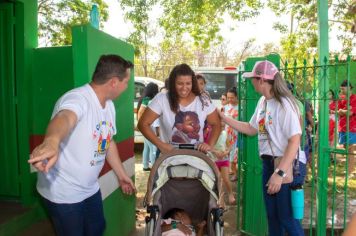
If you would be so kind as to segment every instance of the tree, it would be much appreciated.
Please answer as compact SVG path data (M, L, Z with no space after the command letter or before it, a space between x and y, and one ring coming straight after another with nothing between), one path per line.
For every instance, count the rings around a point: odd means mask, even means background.
M119 2L121 6L125 12L125 18L129 20L133 25L133 31L128 38L127 41L135 46L135 55L140 57L141 64L143 68L144 76L148 76L148 54L150 50L149 39L155 35L156 31L150 24L149 13L152 9L156 2L156 0L123 0Z
M86 1L76 0L38 0L39 35L40 42L46 46L53 46L68 45L72 43L71 30L72 25L85 24L89 22L89 15L93 4L97 5L100 13L101 23L107 21L108 17L108 7L104 0L90 0Z
M211 46L210 43L216 39L222 41L222 38L219 34L220 26L224 21L224 15L228 15L235 20L244 20L250 17L252 17L258 14L258 10L262 7L261 0L255 0L188 0L182 1L170 0L161 0L161 5L163 6L164 12L160 19L160 23L166 32L168 37L172 35L180 35L187 32L193 39L195 44L203 48L207 48Z
M291 18L289 25L282 24L277 22L274 27L284 34L284 36L281 41L281 45L282 57L287 58L296 58L299 65L302 64L304 58L311 60L316 52L318 38L317 11L316 1L308 0L269 0L268 5L277 15L288 14ZM343 47L342 52L346 54L350 53L353 47L355 47L355 40L356 24L356 0L335 0L329 2L334 14L330 16L329 15L331 26L333 22L338 22L341 33L338 37L343 43Z

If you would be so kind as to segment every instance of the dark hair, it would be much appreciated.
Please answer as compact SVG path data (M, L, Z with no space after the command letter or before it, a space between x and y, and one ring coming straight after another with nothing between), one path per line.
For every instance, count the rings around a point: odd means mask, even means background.
M353 87L351 83L347 80L345 80L341 83L340 87L348 87L349 86L352 90L353 88Z
M179 110L179 106L178 95L176 89L176 80L178 76L191 76L192 78L192 90L191 92L197 96L201 95L200 94L200 91L198 87L197 79L196 79L194 71L186 64L179 64L174 67L170 73L168 80L168 91L167 95L171 110L175 113Z
M327 92L331 93L331 97L333 97L330 99L335 100L336 100L335 93L332 89L328 89L330 90Z
M199 80L203 80L204 82L205 85L206 83L206 79L205 78L202 74L196 73L198 74L195 74L196 79Z
M164 86L167 90L168 89L169 83L169 78L166 78L164 81Z
M184 118L187 116L191 116L198 120L199 120L199 118L198 114L192 111L188 111L184 112L181 111L177 112L177 113L175 117L175 122L173 126L173 128L174 128L176 124L180 124L184 122Z
M173 208L169 210L164 214L163 219L167 219L170 218L175 219L177 213L182 213L186 212L182 209L178 208Z
M158 92L158 85L152 82L150 82L144 89L143 93L138 102L137 108L137 112L139 110L142 103L142 100L146 97L148 97L150 100L153 99Z
M96 84L103 84L113 77L116 76L121 80L125 78L127 71L127 69L132 68L133 68L133 64L129 61L128 61L117 55L102 55L97 63L95 70L92 77L92 81Z
M238 97L237 92L237 88L235 87L231 87L233 88L228 89L226 94L227 96L227 93L232 93L237 97Z

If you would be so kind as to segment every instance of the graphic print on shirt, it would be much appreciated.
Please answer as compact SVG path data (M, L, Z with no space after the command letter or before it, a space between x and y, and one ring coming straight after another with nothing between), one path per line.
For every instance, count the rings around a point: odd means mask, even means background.
M172 142L177 143L185 143L194 144L198 142L200 138L199 131L200 133L200 127L201 129L199 118L197 114L197 113L190 111L184 112L180 111L176 114L175 118L175 122L172 128L173 129L172 136Z
M112 134L115 132L114 127L111 122L103 121L96 125L95 129L93 132L93 139L95 140L96 146L97 147L94 154L94 159L90 161L90 166L95 166L101 164L104 160L112 138Z
M263 110L261 110L259 114L260 121L259 119L258 124L258 139L261 140L267 140L267 136L266 123L266 118L265 111ZM271 116L269 115L270 121L271 123L271 118L270 118Z

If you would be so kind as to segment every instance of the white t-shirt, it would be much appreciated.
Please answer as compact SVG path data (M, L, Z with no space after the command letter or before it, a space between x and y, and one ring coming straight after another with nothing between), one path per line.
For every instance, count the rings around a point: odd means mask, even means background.
M258 130L258 137L259 151L260 155L264 154L268 155L283 156L283 155L288 143L288 139L297 134L302 134L299 118L299 109L294 107L291 102L286 98L282 98L283 106L274 98L267 100L263 95L259 101L256 108L255 112L252 117L249 123L253 127ZM273 150L272 154L271 148L269 144L266 130L267 130L271 140L271 145ZM264 112L266 108L267 112Z
M112 101L107 101L104 109L101 105L91 85L87 84L83 86L72 90L63 95L57 102L53 111L52 118L61 110L69 110L74 112L77 117L77 124L67 138L60 143L59 158L55 165L51 168L48 174L39 172L38 174L37 191L45 198L56 203L75 203L83 201L94 194L99 190L98 177L101 170L104 164L108 148L113 137L116 133L115 116L115 108Z
M203 133L204 123L208 115L215 111L215 106L203 97L204 107L199 96L196 96L192 103L186 106L179 105L179 112L176 114L171 111L168 99L168 93L158 93L154 98L148 106L151 110L160 116L159 120L160 124L161 140L167 143L191 143L189 144L202 143L203 141Z

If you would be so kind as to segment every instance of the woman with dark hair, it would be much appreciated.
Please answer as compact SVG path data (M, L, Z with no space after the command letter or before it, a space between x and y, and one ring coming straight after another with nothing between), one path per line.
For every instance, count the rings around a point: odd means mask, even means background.
M268 221L268 228L270 236L287 234L291 236L299 236L304 235L303 229L299 220L293 218L291 200L291 187L293 179L293 164L297 157L302 132L299 118L300 112L296 100L292 94L288 89L285 81L274 64L268 61L261 61L256 63L252 72L243 74L243 77L252 79L252 83L256 91L262 95L256 106L255 112L249 122L242 122L225 116L224 114L220 113L221 117L225 123L231 126L239 132L249 135L257 135L259 154L262 161L262 184L263 194Z
M219 136L220 130L220 121L215 107L206 97L201 96L197 81L193 70L186 64L181 64L174 67L169 76L168 83L168 93L159 93L151 102L139 121L138 127L144 136L159 148L162 153L166 153L173 149L172 143L184 143L197 144L200 151L205 152L211 150ZM211 136L207 143L203 143L203 129L205 119L212 128ZM160 124L160 139L151 131L150 126L156 118L159 118Z
M158 92L158 85L152 82L150 82L145 88L141 97L138 103L137 110L138 111L137 116L137 117L139 121L146 108L151 101L156 95ZM145 171L149 171L150 169L150 165L152 166L155 161L156 155L157 147L148 140L149 139L144 138L144 147L142 155L142 159L143 169ZM159 136L159 123L158 119L156 119L151 126L151 128L156 135Z

